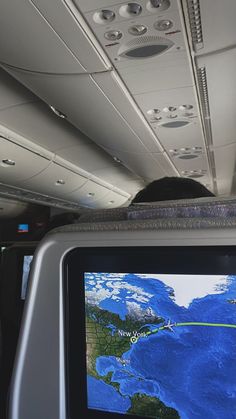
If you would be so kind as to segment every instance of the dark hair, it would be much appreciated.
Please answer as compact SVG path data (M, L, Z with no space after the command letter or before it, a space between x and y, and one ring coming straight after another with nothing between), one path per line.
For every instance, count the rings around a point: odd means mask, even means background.
M211 197L216 196L211 192L204 186L198 182L192 179L187 178L175 177L165 177L160 179L153 181L142 190L138 192L132 201L132 203L147 202L164 201L169 200L188 199L204 197Z

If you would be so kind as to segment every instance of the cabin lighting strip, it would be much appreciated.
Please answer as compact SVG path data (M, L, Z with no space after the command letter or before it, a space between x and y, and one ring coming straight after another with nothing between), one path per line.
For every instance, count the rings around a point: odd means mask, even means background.
M187 4L188 6L188 13L190 26L193 45L194 50L197 50L203 47L203 37L201 19L200 5L200 1L198 0L188 0Z

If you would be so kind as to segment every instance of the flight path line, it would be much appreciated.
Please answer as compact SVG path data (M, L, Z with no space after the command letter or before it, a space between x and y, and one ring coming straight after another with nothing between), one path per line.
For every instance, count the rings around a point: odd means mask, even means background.
M236 328L236 324L229 324L217 323L197 322L184 322L182 323L174 323L170 326L172 327L187 326L200 326L215 327L219 327ZM157 333L161 330L166 330L168 327L168 325L165 325L147 332L146 335L147 336L152 335ZM139 337L132 337L131 339L131 343L137 343L141 336Z
M236 328L236 325L234 324L229 324L213 323L195 322L186 322L184 323L177 323L173 326L186 326L190 325L195 326L202 326L219 327L223 327Z

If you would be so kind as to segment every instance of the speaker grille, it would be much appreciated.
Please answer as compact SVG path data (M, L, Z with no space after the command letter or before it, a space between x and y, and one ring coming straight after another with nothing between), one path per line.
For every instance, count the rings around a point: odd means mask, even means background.
M174 43L168 39L156 36L146 36L137 39L133 39L127 43L122 45L121 46L118 52L118 55L124 57L131 59L140 59L149 58L160 55L165 52L172 47Z
M191 122L184 120L178 120L176 121L166 122L160 125L163 127L166 128L178 128L183 127L189 124Z

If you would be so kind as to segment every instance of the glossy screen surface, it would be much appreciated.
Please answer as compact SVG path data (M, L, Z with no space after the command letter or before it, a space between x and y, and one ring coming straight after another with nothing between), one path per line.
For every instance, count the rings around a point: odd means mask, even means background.
M195 419L200 418L235 419L236 405L236 275L153 274L84 272L86 333L87 400L88 408L100 411L164 419Z

